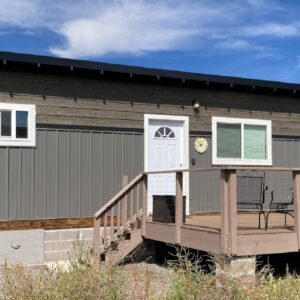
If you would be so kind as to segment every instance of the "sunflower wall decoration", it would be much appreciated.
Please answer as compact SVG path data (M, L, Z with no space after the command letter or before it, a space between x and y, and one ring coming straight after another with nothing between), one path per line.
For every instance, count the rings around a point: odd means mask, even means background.
M202 137L197 137L199 138L196 138L194 145L195 151L199 153L200 154L201 154L205 153L208 147L208 143L206 139Z

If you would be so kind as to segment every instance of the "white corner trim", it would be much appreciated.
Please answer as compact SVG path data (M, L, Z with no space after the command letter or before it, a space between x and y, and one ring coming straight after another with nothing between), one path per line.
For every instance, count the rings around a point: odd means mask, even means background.
M272 157L272 121L270 120L255 119L239 118L217 117L212 117L212 165L247 165L268 166L272 166L273 162ZM243 129L242 132L242 159L230 158L217 158L217 123L239 124L246 125L244 124L257 125L262 125L266 126L267 130L267 159L260 160L256 159L243 159Z
M0 103L0 110L8 110L12 112L12 137L0 137L0 146L6 146L27 147L36 147L36 105L27 104L5 103ZM28 138L24 139L16 139L16 111L20 111L28 111Z
M189 169L189 117L187 116L168 115L148 114L144 114L144 170L145 172L149 171L149 164L148 166L149 160L149 124L150 120L176 121L183 122L183 160L183 164L182 169ZM186 196L186 213L188 216L190 212L189 197L189 172L183 172L183 191Z

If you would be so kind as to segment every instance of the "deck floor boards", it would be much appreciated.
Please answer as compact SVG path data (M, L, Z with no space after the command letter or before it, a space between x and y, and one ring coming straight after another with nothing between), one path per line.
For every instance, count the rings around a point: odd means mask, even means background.
M285 214L275 213L270 214L269 221L269 225L268 229L264 229L264 217L261 215L261 229L258 228L258 213L251 213L239 212L237 218L237 248L234 253L234 255L242 256L268 254L295 252L299 251L297 236L295 230L295 221L291 216L287 216L287 226L285 226ZM200 213L187 216L185 222L181 227L180 240L180 244L186 247L208 252L216 253L220 253L222 244L221 237L221 216L217 213ZM170 244L176 244L175 223L165 223L153 222L151 216L146 223L146 238L164 242Z
M258 214L254 213L238 213L237 222L238 230L238 234L253 234L274 233L289 232L294 231L294 220L291 216L287 216L287 225L285 228L284 221L284 214L274 213L270 214L268 223L269 225L267 230L265 230L264 225L264 218L261 214L261 229L258 228L259 221L258 218ZM186 220L186 224L203 228L205 228L208 230L220 230L221 226L221 218L220 214L214 214L196 214L189 216Z
M237 222L238 230L238 234L257 234L274 233L293 232L295 229L294 224L294 220L291 216L287 215L287 226L285 226L284 219L284 214L278 213L271 213L269 217L268 228L269 229L265 230L264 219L263 215L261 215L261 229L258 228L259 221L257 213L238 213ZM192 226L201 230L213 232L220 232L221 226L221 218L220 214L216 213L200 213L198 214L193 214L186 217L186 221L183 225ZM151 216L147 221L152 221Z

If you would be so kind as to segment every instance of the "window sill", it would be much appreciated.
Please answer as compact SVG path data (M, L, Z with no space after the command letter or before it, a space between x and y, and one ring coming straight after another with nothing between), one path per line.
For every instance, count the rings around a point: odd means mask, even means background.
M244 160L232 159L234 160L228 159L213 159L212 164L215 165L233 165L252 166L272 166L273 164L272 160Z
M31 140L0 140L0 147L34 147L36 146L36 142Z

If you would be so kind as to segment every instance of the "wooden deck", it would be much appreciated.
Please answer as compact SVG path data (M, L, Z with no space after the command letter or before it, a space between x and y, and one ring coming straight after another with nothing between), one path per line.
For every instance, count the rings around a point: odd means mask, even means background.
M269 225L267 230L265 230L264 225L264 218L261 214L261 227L262 228L258 229L259 221L258 213L238 213L237 220L238 234L259 234L272 233L289 232L294 231L294 220L291 216L287 216L287 226L285 226L284 215L285 214L275 213L270 214L268 225ZM192 215L186 219L186 224L199 227L204 230L208 230L220 232L221 228L221 218L220 214L214 213L216 214L196 214Z
M141 234L143 238L213 253L221 253L228 256L250 256L268 254L296 252L300 252L300 168L290 168L256 167L257 170L272 171L291 171L293 178L293 197L294 203L293 212L294 218L288 216L286 227L284 223L284 214L272 213L269 219L269 228L264 230L264 216L261 217L261 229L258 228L258 213L242 213L238 211L237 198L237 170L253 170L253 168L229 167L221 167L220 172L220 183L215 187L220 189L220 212L213 214L201 214L189 216L183 223L184 204L183 189L183 172L199 172L214 171L218 168L204 168L140 173L128 184L128 177L124 176L123 188L94 215L94 245L95 253L99 254L109 248L111 243L117 239L127 229L134 223L141 226ZM148 215L147 211L148 203L148 174L165 173L176 172L175 215L175 222L171 224L154 222ZM117 231L111 230L108 238L108 216L116 216L117 224ZM103 237L100 237L100 227L102 218L104 223Z
M293 252L298 252L298 247L297 236L295 231L294 220L291 216L287 216L287 226L284 225L284 214L272 213L269 218L269 228L265 230L263 215L261 218L261 229L258 228L258 213L238 213L237 218L237 235L236 250L232 253L238 256ZM187 217L186 222L181 225L181 237L179 245L195 249L214 253L218 253L222 252L221 235L221 214L213 213L215 214L195 214ZM167 223L158 223L152 222L152 218L147 218L146 225L145 237L151 239L156 240L175 245L175 224Z

